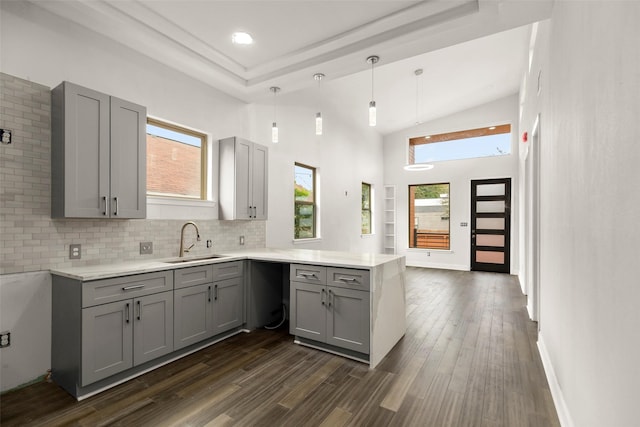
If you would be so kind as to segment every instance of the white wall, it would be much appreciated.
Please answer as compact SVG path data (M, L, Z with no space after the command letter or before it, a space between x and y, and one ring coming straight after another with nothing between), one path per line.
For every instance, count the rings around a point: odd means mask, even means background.
M397 227L397 241L398 253L406 256L407 265L464 270L470 270L470 180L475 179L498 178L512 178L511 247L511 272L516 274L519 263L518 258L518 230L517 226L518 212L518 177L517 173L518 163L517 133L518 113L518 98L516 94L487 104L385 136L384 141L384 176L385 184L396 185ZM408 139L414 137L484 127L507 123L512 124L512 154L507 156L437 162L434 168L428 171L412 172L402 169L407 161ZM414 184L442 183L450 182L450 233L451 251L438 250L408 249L408 186ZM464 222L468 223L467 228L460 225Z
M542 69L542 92L540 98L530 89L524 104L521 130L530 132L536 115L541 116L541 259L541 301L539 346L556 405L564 426L636 426L640 417L638 398L640 347L640 309L640 290L637 270L640 208L639 187L640 146L637 141L640 130L640 51L638 47L640 2L556 2L550 23L540 27L542 40L536 47L536 61L528 80L535 80Z
M367 127L363 116L364 128L344 122L329 103L322 103L323 125L323 136L315 136L315 114L318 109L317 91L309 90L289 94L280 92L277 99L277 120L280 138L277 144L268 143L270 152L269 219L267 223L267 246L285 248L289 247L359 252L381 252L381 206L383 190L382 138L373 130ZM320 239L305 243L293 242L294 215L294 166L296 162L317 168L319 186L318 191ZM252 105L251 111L253 122L251 139L263 142L271 139L271 124L273 120L273 105L271 100L265 105ZM361 237L361 185L363 181L373 185L375 209L374 216L375 232L373 236Z

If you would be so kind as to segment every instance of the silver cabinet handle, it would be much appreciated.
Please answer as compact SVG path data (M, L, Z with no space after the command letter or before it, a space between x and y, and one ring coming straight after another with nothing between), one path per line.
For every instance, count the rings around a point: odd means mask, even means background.
M103 215L106 216L107 214L107 197L105 196L103 196L102 199L104 207L103 211Z
M332 304L333 294L332 290L329 290L328 306L331 307Z
M140 320L141 318L141 306L140 301L137 301L137 320Z
M115 204L115 208L114 215L118 215L119 206L118 201L118 197L114 197Z
M134 285L126 287L123 287L122 290L125 291L137 289L144 288L145 286L145 284L141 284L137 285Z
M321 304L324 305L325 305L325 291L324 287L321 291Z
M309 278L309 277L313 278L317 278L316 277L315 273L306 273L302 272L297 274L300 276L304 278Z
M354 278L346 277L340 277L339 279L340 281L349 282L355 282L358 281Z
M253 218L257 218L257 207L254 206L253 208L254 210L254 214Z
M214 300L217 301L218 299L218 286L216 283L214 286Z
M211 286L208 286L207 294L208 302L211 302Z
M128 323L130 322L130 315L129 310L130 304L128 303L126 303L125 310L125 322Z

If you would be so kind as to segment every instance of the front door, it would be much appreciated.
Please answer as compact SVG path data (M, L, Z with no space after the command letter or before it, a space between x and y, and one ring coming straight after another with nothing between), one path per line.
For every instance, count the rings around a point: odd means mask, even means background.
M471 180L471 271L485 271L505 273L510 273L510 235L511 183L510 177L501 179Z

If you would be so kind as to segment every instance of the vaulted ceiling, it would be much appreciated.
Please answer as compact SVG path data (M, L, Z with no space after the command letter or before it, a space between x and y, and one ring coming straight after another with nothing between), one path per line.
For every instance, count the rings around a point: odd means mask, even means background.
M549 17L552 5L552 0L461 0L443 1L365 0L352 1L332 0L235 0L231 1L203 0L29 0L34 4L87 27L246 102L256 102L267 99L270 86L280 86L284 94L317 85L313 78L314 73L324 73L323 85L330 91L353 91L352 100L362 98L365 104L370 94L370 65L365 61L369 55L379 55L380 61L376 66L376 97L380 106L401 95L404 99L402 108L390 108L386 117L381 117L378 130L384 134L416 122L416 67L425 69L420 81L426 101L435 113L466 108L516 92L526 64L529 31L526 25ZM244 30L254 36L254 44L246 46L232 44L231 33ZM430 119L426 107L421 121Z

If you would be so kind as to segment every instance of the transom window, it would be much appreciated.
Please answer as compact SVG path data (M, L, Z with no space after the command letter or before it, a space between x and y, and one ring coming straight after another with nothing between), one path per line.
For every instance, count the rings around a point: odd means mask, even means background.
M361 234L365 235L372 234L372 212L371 208L372 202L371 185L363 182L362 185L362 191L361 214Z
M207 136L201 133L155 119L147 118L147 194L151 195L195 199L206 199L206 158Z
M440 249L446 250L450 249L450 222L449 183L409 185L409 248Z
M497 126L459 131L447 133L410 138L409 143L409 153L408 164L414 164L429 163L433 162L495 156L509 155L511 151L511 125L506 124Z
M294 194L295 205L294 208L294 238L299 239L316 238L316 223L317 219L316 210L316 169L312 167L297 163L295 163Z

